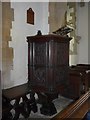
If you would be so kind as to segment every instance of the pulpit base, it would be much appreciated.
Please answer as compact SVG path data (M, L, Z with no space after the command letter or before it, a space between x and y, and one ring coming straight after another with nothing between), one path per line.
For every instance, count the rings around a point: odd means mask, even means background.
M51 102L52 103L43 104L41 108L40 109L41 114L48 115L50 116L55 114L56 112L57 114L57 111L53 103Z
M40 109L41 114L48 115L49 116L53 115L57 113L57 111L53 102L52 101L53 99L58 98L58 94L53 94L41 93L37 93L39 98L39 104L43 105L42 106Z

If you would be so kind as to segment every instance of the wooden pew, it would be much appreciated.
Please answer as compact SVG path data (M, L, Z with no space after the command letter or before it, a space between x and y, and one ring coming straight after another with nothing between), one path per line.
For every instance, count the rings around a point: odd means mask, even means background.
M80 97L80 98L69 105L54 117L50 120L72 120L76 119L81 120L86 120L85 117L87 113L90 109L90 90L88 91Z
M90 69L90 64L77 64L77 66L88 66Z
M11 112L12 106L6 97L2 96L2 120L12 120L13 117Z
M70 68L77 71L81 72L83 73L81 74L86 73L88 81L88 87L90 87L90 64L78 64L75 66L71 66ZM85 72L84 73L84 71L85 71Z
M64 87L63 92L60 92L60 94L66 97L73 99L77 99L89 89L90 85L90 71L88 66L86 65L87 66L83 65L85 66L81 65L77 65L75 66L71 66L69 70L69 77L68 82L69 84L66 90L65 89Z
M17 120L19 119L19 115L22 114L24 118L28 118L32 109L33 112L37 112L37 108L35 100L34 93L33 94L31 90L30 92L30 89L28 85L28 83L27 83L25 84L24 84L17 86L7 89L3 89L2 92L2 100L3 100L7 101L3 104L2 109L2 114L3 114L2 118L3 116L2 120ZM8 117L8 114L7 117L5 117L8 111L9 114L11 109L14 109L15 111L15 115L14 113L13 118L10 117L12 117L11 113ZM5 103L9 105L10 107L11 105L10 109L7 110L7 106L8 105L4 106ZM12 105L11 103L14 99L15 103ZM30 96L30 98L27 97L27 94L31 95ZM22 97L22 101L20 103L20 101ZM7 119L8 118L10 119Z
M71 93L74 99L77 99L89 89L88 86L88 82L87 75L86 74L81 72L82 71L76 71L72 70L69 75L69 79L70 89L69 95Z
M76 65L78 66L70 67L69 76L69 80L70 88L69 92L70 90L69 95L71 92L71 96L73 96L70 98L75 98L73 99L78 98L89 89L90 85L90 69L89 71L90 67L89 69L90 66L86 65L87 66L83 65L85 66L81 65Z
M86 69L86 71L88 82L88 86L90 89L90 64L77 64L77 66L76 64L77 68L81 69L79 68L83 69Z

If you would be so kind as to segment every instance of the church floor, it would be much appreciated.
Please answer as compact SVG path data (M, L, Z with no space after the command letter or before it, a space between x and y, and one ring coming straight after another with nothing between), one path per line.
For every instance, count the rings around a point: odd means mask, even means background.
M56 114L49 116L44 115L40 113L40 109L41 105L39 104L37 104L38 108L38 112L34 113L33 112L32 110L29 117L29 119L41 118L46 118L47 119L48 117L48 120L51 118L52 118L56 115L66 107L74 100L70 99L69 99L62 96L59 96L58 99L53 100L53 102L56 108L57 112ZM21 118L23 119L23 117L21 114L20 117ZM44 120L45 120L46 119L44 119Z

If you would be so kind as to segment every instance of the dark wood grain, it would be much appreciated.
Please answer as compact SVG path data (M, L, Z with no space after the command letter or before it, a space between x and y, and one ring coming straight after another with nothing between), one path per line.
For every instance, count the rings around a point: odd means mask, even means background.
M61 120L66 119L69 118L67 119L74 118L78 118L83 119L84 118L86 113L87 113L90 108L90 90L88 91L77 100L76 101L72 103L66 108L53 118L50 120L58 120L63 119Z
M11 119L9 120L18 120L20 115L21 114L22 114L24 118L28 118L30 114L31 111L35 112L33 113L37 112L37 107L34 95L36 93L32 93L32 92L29 87L28 84L29 83L27 83L17 86L7 89L3 89L2 92L2 98L3 98L2 100L3 104L2 106L3 116L2 120L6 119L5 120ZM12 116L12 112L11 114L10 110L14 110L15 111L13 115L13 118ZM13 100L15 101L13 105L11 105L11 101ZM28 99L27 95L27 93L30 97ZM22 100L22 101L19 100L23 99ZM8 106L8 110L7 108Z
M27 83L25 84L20 85L7 89L3 89L2 91L3 95L9 99L10 100L15 99L21 97L21 96L26 94L29 93L29 88Z

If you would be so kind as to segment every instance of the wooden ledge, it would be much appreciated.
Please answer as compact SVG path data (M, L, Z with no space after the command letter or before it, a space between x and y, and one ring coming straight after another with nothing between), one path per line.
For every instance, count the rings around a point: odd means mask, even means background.
M29 91L28 83L24 83L26 84L19 85L8 89L3 89L2 91L2 95L6 97L7 99L12 100L22 96L30 92Z
M72 105L70 105L61 112L58 114L53 118L50 120L56 120L68 118L84 118L86 113L87 113L90 108L90 90L87 92L79 98L76 102L72 103L70 104Z

